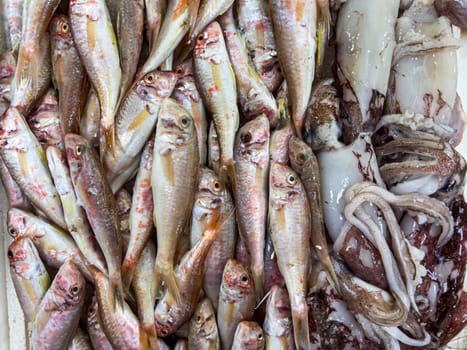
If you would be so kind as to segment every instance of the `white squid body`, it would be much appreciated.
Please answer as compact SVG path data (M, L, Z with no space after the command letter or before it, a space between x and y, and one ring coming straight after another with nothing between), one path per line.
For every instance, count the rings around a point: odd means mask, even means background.
M446 17L437 17L434 7L415 2L398 21L396 29L397 45L394 51L394 58L388 93L387 110L391 113L396 111L400 113L408 112L421 114L434 120L436 124L451 126L455 129L456 115L453 111L456 104L457 76L457 59L456 52L458 45L449 21Z
M324 219L327 230L332 240L336 241L345 223L344 210L345 203L344 199L344 195L347 188L356 183L364 181L373 181L384 188L385 186L380 174L375 154L369 134L360 134L353 143L349 145L336 150L322 151L317 155L319 164L323 202Z
M373 111L376 106L377 114L381 114L382 107L386 93L390 71L393 52L395 45L395 29L400 0L363 1L359 0L347 0L340 9L336 31L337 43L338 78L343 90L343 98L345 103L350 105L357 104L360 110L362 124L366 125L370 121L369 128L373 127L377 122L370 122L373 117L380 118ZM355 111L355 107L350 110Z

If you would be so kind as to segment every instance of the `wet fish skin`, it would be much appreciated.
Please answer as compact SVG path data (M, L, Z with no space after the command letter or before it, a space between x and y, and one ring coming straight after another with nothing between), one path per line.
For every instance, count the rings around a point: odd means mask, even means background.
M90 225L94 233L104 256L108 270L109 276L113 285L123 297L123 293L121 275L122 245L119 228L115 199L100 162L97 153L86 139L81 136L74 134L66 134L65 139L66 153L74 189L79 202L85 211Z
M86 95L82 93L87 89L87 76L78 53L71 30L71 25L70 20L67 16L60 14L55 14L50 23L49 27L51 42L52 65L53 79L54 84L59 93L59 112L62 130L64 134L69 133L79 133L80 120L84 107Z
M213 121L211 121L208 134L208 164L209 168L213 169L216 174L220 175L220 150L219 139Z
M32 214L26 211L16 208L9 208L7 215L7 225L9 234L14 238L22 236L27 236L31 238L39 252L42 259L47 265L58 269L66 260L72 260L80 269L83 274L91 281L91 278L84 258L73 240L67 232L57 227L50 224L41 217Z
M89 78L98 96L100 105L101 115L100 123L101 129L101 140L100 149L112 151L115 144L115 133L114 126L117 103L119 96L122 75L117 41L105 0L97 0L90 2L86 0L71 0L69 6L69 13L72 29L72 33L82 62Z
M113 349L101 325L99 310L96 297L94 295L88 308L86 316L87 330L89 334L90 338L92 344L95 349L106 350L111 350Z
M233 341L235 331L239 323L244 320L252 320L256 302L254 282L249 270L236 260L230 259L226 264L224 271L220 292L217 314L218 325L223 349L230 349Z
M278 112L275 99L261 79L252 62L247 50L244 37L240 31L236 26L232 8L231 8L218 18L222 27L227 48L235 75L236 82L238 103L240 108L242 117L249 121L262 114L267 116L273 128L278 124Z
M271 293L268 298L266 309L266 316L263 325L266 340L265 345L265 350L286 350L294 348L294 340L293 335L291 311L289 297L286 289L275 284L271 289Z
M38 307L43 297L46 293L51 283L50 277L43 262L42 261L36 248L30 238L25 236L17 238L9 245L7 253L10 267L10 273L18 300L23 311L26 322L30 322L34 319Z
M0 179L6 194L8 202L9 207L15 207L23 209L30 209L30 204L29 202L16 182L12 177L9 172L9 171L1 157L0 158Z
M24 118L16 108L10 107L7 111L0 119L0 154L11 175L26 196L31 202L51 219L54 223L65 229L66 225L63 217L63 213L59 197L51 178L46 162L45 152L28 126Z
M175 345L174 350L187 350L188 348L188 343L186 339L180 338Z
M147 26L147 40L149 44L156 42L162 22L162 18L165 11L166 5L167 0L145 0L145 10Z
M105 273L106 268L104 259L89 224L85 213L82 207L78 204L78 200L75 194L69 169L64 155L61 150L53 146L49 146L46 151L47 161L56 188L60 197L64 211L64 216L68 231L88 263L92 264Z
M273 161L270 168L269 187L269 227L279 268L285 280L291 304L296 349L310 349L310 340L308 326L308 308L306 302L307 280L311 256L310 249L310 234L311 230L310 215L310 209L305 189L297 173L287 166Z
M122 1L119 3L118 10L116 30L116 35L118 39L119 54L121 63L122 75L120 90L120 99L122 99L128 89L132 84L135 76L143 40L144 14L144 0L134 0L132 1Z
M265 346L264 332L261 327L257 322L251 321L243 321L238 324L235 334L231 350L263 350Z
M44 298L42 300L32 326L31 345L31 349L38 349L57 348L61 349L66 348L78 326L85 299L86 285L85 279L75 264L70 261L66 261L60 268Z
M312 82L314 78L315 62L314 58L317 46L315 38L316 34L316 22L317 12L316 1L312 0L270 0L269 4L274 33L279 59L284 76L288 86L288 91L291 109L291 115L296 134L301 138L303 125L307 106L311 95Z
M69 345L67 350L93 350L93 346L92 345L88 334L84 330L79 327L78 328L73 337Z
M160 110L163 101L170 96L174 88L177 78L175 74L171 72L163 72L155 71L147 74L141 79L134 83L123 100L117 114L115 122L116 142L113 152L109 151L104 154L103 164L112 187L116 188L115 184L119 175L122 175L126 170L130 170L133 165L135 170L139 165L132 163L139 162L140 154L156 125ZM124 184L129 178L129 174L126 174L123 179L119 179L118 182Z
M264 260L265 238L267 221L268 197L269 151L270 125L267 117L262 115L240 127L236 137L235 148L235 175L243 181L236 181L235 196L235 201L237 208L237 219L240 234L247 247L250 257L250 267L255 283L257 302L263 297L264 273Z
M157 238L158 250L156 262L157 269L160 279L166 283L172 297L179 302L180 298L180 292L175 281L173 266L173 261L178 239L182 234L191 214L198 176L199 163L198 144L194 122L190 114L179 104L171 98L164 100L157 124L154 147L153 169L151 179L154 202L154 222L157 229Z
M179 77L172 96L175 99L190 112L195 122L198 138L200 161L200 165L206 164L207 152L207 143L208 131L206 111L196 84L196 80L194 74L193 59L188 59L180 65L175 68L175 71Z
M99 100L94 88L90 87L89 91L86 98L86 102L84 108L83 113L80 120L80 134L84 137L90 142L92 146L96 148L99 146L100 134L99 124L100 122L100 109Z
M7 27L7 33L9 44L8 46L14 55L17 56L21 40L22 34L22 17L24 2L24 0L3 0L3 9L6 23Z
M227 188L213 171L207 168L201 168L200 171L198 187L195 197L192 216L191 225L190 239L192 247L200 240L217 210L220 210L220 217L229 217L224 223L217 237L214 241L206 258L206 267L203 279L203 290L211 301L212 305L217 308L220 287L222 279L223 270L228 259L233 258L235 254L236 230L235 215L227 216L234 211L234 205L233 200Z
M14 76L16 68L16 60L12 53L7 51L0 54L0 115L3 115L10 105L10 94L11 82Z
M235 138L235 134L239 125L239 112L237 106L237 97L235 76L230 61L223 36L221 28L218 22L214 21L206 27L204 31L198 35L194 52L194 63L196 78L198 82L198 86L205 105L208 110L212 115L219 141L220 149L220 155L221 171L227 174L231 181L234 182L233 173L233 150Z
M116 192L114 197L115 197L119 229L122 245L122 255L126 252L130 239L130 228L129 219L131 210L132 198L131 194L124 188L122 188Z
M189 349L198 350L220 350L220 339L216 319L216 314L211 302L207 297L199 302L197 307L190 321L189 327L188 344Z
M153 197L151 183L151 177L153 158L154 140L150 139L147 143L141 156L141 160L135 182L133 190L131 209L129 217L129 230L130 234L128 246L126 250L122 265L122 276L124 285L126 288L130 286L134 273L142 252L151 236L153 229L153 222L152 218L154 207Z

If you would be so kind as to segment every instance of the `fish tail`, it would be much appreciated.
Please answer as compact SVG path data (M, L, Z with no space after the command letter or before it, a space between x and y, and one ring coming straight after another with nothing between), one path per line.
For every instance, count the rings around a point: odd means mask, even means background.
M178 303L181 303L181 297L179 289L176 280L173 265L167 262L161 264L157 263L157 258L156 260L156 264L158 271L158 275L161 281L163 281L166 288L170 297Z
M300 298L300 301L295 305L292 304L292 317L294 334L295 344L297 350L306 350L310 349L309 323L308 322L308 308L306 303L305 298Z
M293 113L292 117L294 130L295 130L295 134L301 139L303 139L303 133L302 131L303 127L303 123L304 119L302 114L298 113Z
M260 269L253 267L252 270L252 275L254 282L256 294L256 299L258 303L263 297L264 295L264 266Z
M226 160L228 161L223 162L223 163L220 169L220 173L219 176L222 182L229 186L230 186L231 192L235 195L233 192L235 189L236 184L235 171L234 161L231 159Z
M100 146L100 152L101 160L107 150L108 151L113 155L111 156L115 156L115 130L113 126L109 126L111 127L103 127L102 130L102 136Z
M135 262L131 259L125 259L123 263L122 264L121 272L122 278L122 282L125 289L125 290L129 290L133 279L134 273L136 266L136 262Z

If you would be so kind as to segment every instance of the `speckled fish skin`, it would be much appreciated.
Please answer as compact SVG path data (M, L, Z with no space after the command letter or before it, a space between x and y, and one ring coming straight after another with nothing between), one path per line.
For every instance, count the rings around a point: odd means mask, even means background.
M10 273L13 283L14 288L22 309L24 313L25 321L30 322L34 319L39 305L43 297L47 291L51 282L50 277L41 259L37 250L32 241L29 237L19 237L10 244L8 248L8 257L10 269Z
M244 320L252 320L256 301L254 282L252 277L248 269L236 260L229 259L225 267L220 291L217 315L218 325L223 349L230 349L233 341L234 336L238 323Z
M176 100L191 113L195 123L198 138L200 161L200 165L206 164L207 152L207 137L208 131L206 111L197 87L194 75L193 60L189 59L174 69L179 77L172 96Z
M22 34L22 16L23 10L24 0L3 0L3 9L6 23L7 27L8 45L9 48L15 56L17 56L21 40Z
M228 220L232 212L228 213L224 216L220 216L220 208L218 208L212 216L208 226L203 232L201 239L195 243L191 249L185 253L175 271L175 280L180 292L181 297L180 301L171 299L170 291L165 292L162 299L158 303L154 314L156 322L156 329L159 336L168 336L174 332L190 319L200 299L202 285L206 258L225 221Z
M264 259L265 237L267 221L268 197L269 153L269 120L263 115L243 125L237 134L235 146L235 174L241 181L236 181L235 195L237 210L237 218L240 235L246 244L251 259L250 268L254 279L257 299L258 301L263 297L264 274Z
M88 334L89 332L90 339L94 349L105 350L113 350L112 346L109 341L100 323L100 315L96 297L94 295L88 308L86 320Z
M172 297L180 302L180 292L175 281L173 261L178 239L182 234L191 214L197 182L199 165L198 144L194 122L189 112L174 100L169 98L164 101L159 117L156 129L152 175L151 180L154 202L154 222L157 229L157 238L158 250L156 264L158 273L162 281L166 283Z
M206 27L204 31L198 35L194 52L194 62L195 72L200 92L206 107L212 115L219 141L221 170L225 172L233 171L233 150L235 138L235 134L239 125L239 112L237 106L237 97L235 76L230 61L224 40L221 28L218 22L214 21ZM228 174L232 180L233 174Z
M317 46L315 38L316 34L316 23L317 9L315 0L269 0L270 8L279 60L281 64L282 71L287 82L289 98L291 109L291 115L295 131L300 138L301 136L306 110L311 94L311 90L314 77L315 63L314 57Z
M105 261L90 227L85 213L82 207L78 204L78 200L75 194L68 166L64 155L58 147L49 146L46 151L47 161L56 188L59 194L62 204L64 212L64 216L67 226L68 232L70 233L87 262L95 266L102 271L106 271Z
M288 153L288 144L289 140L294 134L294 128L290 117L290 113L288 105L287 88L285 81L284 81L277 93L276 99L278 107L279 117L279 126L272 132L270 142L270 156L271 160L278 162L282 164L286 164L289 162Z
M198 188L195 197L191 225L190 241L192 247L202 238L202 234L208 227L210 221L218 209L221 217L227 217L234 209L234 204L231 196L228 190L217 175L211 170L207 168L201 168ZM217 308L219 293L224 267L228 259L233 258L235 253L236 231L235 216L231 215L224 223L217 237L212 244L205 263L207 267L204 272L203 287L204 291L211 301L215 308Z
M160 110L163 101L170 96L175 86L177 77L174 73L154 71L147 74L141 79L135 82L128 92L122 102L115 120L116 143L113 152L109 151L105 153L103 163L108 178L114 188L118 187L113 184L120 175L131 167L132 163L139 160L139 156L156 125ZM128 175L123 179L119 179L119 183L124 183L129 179Z
M72 134L66 134L65 139L66 153L74 189L79 202L85 211L91 227L104 256L112 284L116 287L123 297L121 274L122 248L115 201L112 191L108 182L105 177L105 174L96 152L86 139L78 135Z
M320 260L327 272L330 281L337 286L338 284L337 278L333 268L329 253L324 223L321 190L321 184L318 161L312 150L305 142L294 136L289 141L289 156L292 169L297 172L306 191L310 208L311 220L311 241Z
M251 321L243 321L238 324L235 334L231 350L263 350L265 345L264 334L263 330L257 322Z
M83 274L90 280L91 278L84 259L75 243L68 233L57 227L50 224L42 218L34 215L26 211L16 208L9 208L7 215L7 224L9 233L12 237L27 236L31 238L39 252L43 261L49 266L58 268L67 260L72 260L80 269Z
M51 40L52 67L53 75L53 81L59 95L59 106L61 125L64 134L71 132L78 133L80 124L80 118L84 108L86 94L82 93L87 89L87 76L78 53L71 30L70 20L67 16L60 14L56 14L52 19L49 27Z
M42 300L32 326L31 345L31 349L49 349L51 348L62 349L66 348L78 326L85 299L86 285L84 277L73 262L67 261L61 266L50 287L46 294Z
M156 251L156 247L154 241L149 240L142 251L135 267L134 276L132 283L132 289L134 293L137 305L138 317L141 327L146 333L151 345L158 343L155 322L154 311L157 297L158 281L155 271Z
M245 34L246 46L252 57L256 69L269 91L274 92L279 86L283 79L278 58L277 53L272 24L269 14L269 5L267 0L238 0L236 6L239 29Z
M99 122L100 124L100 107L98 98L97 94L91 86L87 95L83 113L80 120L80 134L88 140L96 149L99 145L100 135Z
M129 229L130 233L129 242L122 265L122 276L124 285L126 288L130 286L134 272L143 250L151 236L153 229L153 219L152 219L154 204L151 183L151 178L153 158L154 140L149 139L142 153L138 172L133 189L131 209L129 219Z
M67 349L68 350L93 350L93 346L92 345L89 337L88 334L79 327L78 328L73 337Z
M164 16L159 33L155 38L154 35L152 39L156 41L151 44L151 51L148 58L138 74L139 78L140 77L158 68L173 52L190 28L193 22L195 21L198 9L199 0L168 0L167 9Z
M220 148L218 135L215 127L214 122L211 121L208 134L208 164L209 168L213 169L216 174L220 175Z
M121 73L120 61L117 42L110 18L108 9L104 0L95 0L91 2L86 0L71 0L69 7L69 14L71 22L73 36L82 62L99 99L101 114L100 124L101 128L101 150L112 150L115 142L114 125L116 111L120 88L122 71Z
M193 350L220 350L220 339L216 319L215 311L209 299L206 298L199 302L197 307L189 324L188 347Z
M123 1L119 2L116 29L116 33L118 40L119 53L121 62L122 76L120 90L120 99L122 99L126 92L133 82L135 75L140 54L143 40L144 14L144 0L135 0L131 1Z
M308 326L308 308L305 300L307 291L307 280L311 255L310 250L310 233L311 229L310 216L310 209L305 189L298 176L289 166L272 161L270 172L269 183L269 222L270 232L277 258L279 268L285 280L291 303L295 341L297 349L310 349L310 340Z
M263 114L267 116L273 128L277 124L278 113L275 99L261 79L250 58L245 45L245 40L241 32L237 30L232 7L219 18L219 22L222 26L225 40L231 63L235 74L237 91L238 103L240 107L242 116L247 120L251 120L257 116Z
M147 26L147 32L146 34L148 43L151 45L152 43L156 42L162 22L162 18L165 11L166 5L167 0L145 0L145 10Z
M141 328L138 320L126 302L116 305L115 302L116 298L115 291L110 280L98 270L94 269L93 274L96 291L96 296L101 323L105 333L112 346L116 350L144 350L149 349L148 338Z
M271 293L268 298L267 302L265 319L263 325L266 340L265 345L265 350L288 350L294 348L294 342L292 326L292 321L289 297L286 289L275 284L271 289Z
M23 209L30 209L30 204L23 193L21 189L16 182L12 177L9 172L2 158L0 156L0 179L6 194L8 202L9 207L15 207Z
M60 150L64 151L64 133L62 132L58 102L56 93L54 89L50 88L42 99L39 105L35 111L27 116L27 121L30 128L45 151L48 146L57 146Z
M47 166L45 153L40 144L28 126L24 118L16 108L10 107L7 111L0 119L0 154L11 175L28 199L39 209L47 215L49 219L62 228L66 228L59 196L54 186Z

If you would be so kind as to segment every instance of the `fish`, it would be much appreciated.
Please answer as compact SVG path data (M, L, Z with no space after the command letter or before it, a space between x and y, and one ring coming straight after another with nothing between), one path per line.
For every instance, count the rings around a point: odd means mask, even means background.
M45 153L42 147L30 129L21 113L15 107L10 107L0 119L0 154L10 174L25 195L32 204L48 216L50 220L61 228L66 228L66 224L63 216L63 212L59 196L54 185L47 165Z
M169 98L163 102L157 125L154 144L153 167L151 178L154 202L154 213L153 218L157 231L157 239L158 249L156 261L156 268L161 281L165 283L171 295L177 302L181 302L180 293L175 278L173 266L174 262L174 255L178 240L183 232L191 214L198 176L199 163L198 144L194 122L189 112L174 100Z
M51 282L50 276L35 246L29 237L26 236L15 239L8 247L7 253L10 269L10 273L15 291L24 314L25 321L29 323L33 321L40 303L50 286Z
M107 176L113 188L117 189L127 181L137 168L139 164L133 164L139 161L140 154L151 135L156 125L159 114L163 101L170 96L175 86L177 77L174 73L154 71L147 74L141 79L135 82L128 92L122 102L116 117L115 124L116 141L113 152L109 151L104 154L103 163ZM120 176L125 173L123 178ZM132 170L127 173L126 170Z
M85 211L79 204L76 196L66 158L59 148L53 146L49 146L46 151L46 155L50 171L56 188L59 194L62 204L64 212L64 216L68 231L88 263L93 265L103 272L107 271L104 259L87 219Z
M118 39L118 44L122 75L119 95L121 100L125 96L126 92L133 82L136 72L143 41L144 13L144 0L136 0L134 1L123 1L119 2L116 27L116 35Z
M8 47L11 51L16 58L19 48L21 42L22 32L22 18L23 8L25 1L23 0L3 0L3 13L7 28L7 35Z
M338 280L332 264L328 247L323 215L323 200L321 194L321 184L319 167L317 158L310 147L304 141L294 136L289 141L289 157L292 169L298 174L307 194L311 217L311 242L321 262L325 268L330 281L334 286L338 286Z
M254 281L248 269L237 261L233 259L229 259L226 264L223 275L223 278L220 290L219 301L217 312L217 317L219 332L223 349L230 349L232 345L236 328L241 321L245 321L252 320L256 303Z
M212 170L202 167L200 171L198 186L194 201L190 235L191 247L194 247L197 242L202 238L203 233L208 227L210 221L219 209L220 211L220 216L225 217L234 210L234 203L229 191L216 174ZM218 235L212 244L206 259L205 263L208 268L205 269L203 280L203 289L213 306L217 308L219 293L224 267L229 258L233 258L235 253L236 233L235 216L231 215L224 223Z
M240 31L236 26L232 8L231 8L218 18L222 27L226 44L233 70L234 70L236 81L238 105L240 106L241 114L246 120L250 120L262 114L269 118L272 129L278 124L278 112L276 102L273 96L262 80L255 68L246 48L245 39Z
M188 348L195 350L220 350L221 348L220 338L216 320L216 316L215 311L209 298L205 298L199 302L197 307L189 323Z
M181 339L183 338L179 339L175 345L174 350L187 350L188 348L188 344L186 339Z
M149 45L156 42L158 36L162 21L163 15L165 11L167 0L145 0L145 12L147 27L146 35Z
M278 56L280 63L282 72L287 83L289 100L291 109L291 117L295 131L298 137L302 138L303 125L306 111L311 94L312 84L314 79L315 63L315 54L317 46L316 39L317 5L315 0L271 0L269 4Z
M284 278L289 295L291 306L296 349L310 349L310 339L308 327L308 307L306 302L307 280L311 255L310 251L311 213L305 189L298 175L290 167L273 161L270 166L269 187L269 227L279 268Z
M238 28L244 34L245 38L246 47L252 59L255 68L267 88L272 92L276 91L283 79L279 62L272 24L269 12L269 6L268 1L262 0L240 0L236 2L236 6L238 21Z
M235 194L235 203L237 207L237 220L240 235L245 243L250 256L250 269L253 276L258 302L263 297L264 275L264 256L268 206L269 149L270 125L267 116L261 115L243 125L237 133L235 145L235 174L241 181L236 181Z
M223 35L222 30L218 22L214 21L198 35L195 48L193 53L195 72L198 85L204 103L207 109L211 114L218 137L220 149L220 163L222 175L233 183L234 179L233 158L233 150L236 132L239 126L239 113L237 105L237 99L235 75L231 65Z
M213 169L216 174L220 174L220 149L219 140L216 129L214 124L215 123L211 121L208 134L208 164L209 168Z
M74 134L66 134L65 139L66 153L73 185L77 197L80 204L83 208L104 256L110 278L113 286L117 289L117 296L123 298L123 289L121 275L122 247L115 199L101 164L97 153L86 139L81 136Z
M286 289L277 285L271 287L266 306L266 314L263 326L265 337L265 350L286 350L295 348L292 327L292 321L290 303L287 291Z
M99 309L95 295L94 295L87 310L86 317L87 330L89 334L92 345L94 349L107 350L114 350L108 339L101 325L100 314Z
M9 207L15 207L23 209L30 209L30 204L29 202L16 182L12 177L9 172L9 171L1 157L0 158L0 179L7 198Z
M243 321L239 323L235 332L234 338L231 350L263 350L265 346L264 332L261 327L257 322L251 321Z
M11 82L14 76L16 68L16 60L12 53L7 51L0 54L0 116L3 115L10 105L10 94Z
M284 80L277 93L276 98L278 107L279 119L279 126L271 133L270 146L270 156L271 160L284 164L289 163L288 152L288 144L289 140L295 133L293 124L290 115L290 110L288 105L287 86Z
M80 125L79 130L81 135L89 141L93 147L98 148L99 144L100 136L100 131L99 127L100 119L100 109L99 100L94 88L90 87L90 88L87 94L86 101L84 108L83 113L80 120Z
M267 232L265 240L264 265L264 274L265 278L264 285L264 289L269 292L273 286L276 285L283 287L285 286L285 282L283 277L279 269L277 262L277 256L275 252L271 237L269 232Z
M121 239L122 245L122 254L124 254L128 248L128 246L130 239L130 225L129 221L131 209L132 200L132 196L130 194L125 188L122 188L116 192L114 196L115 200L118 220L119 231Z
M88 334L80 327L79 326L69 345L67 350L93 350L93 346L92 345Z
M191 113L195 123L198 138L200 165L206 164L207 152L207 145L208 127L206 111L196 84L196 80L194 75L193 60L189 59L175 68L175 71L178 76L178 81L171 96L176 100Z
M86 99L86 94L82 94L87 88L87 78L86 73L78 53L71 30L71 25L70 20L67 16L60 14L55 14L50 23L49 27L51 42L52 68L54 86L58 90L59 102L58 101L60 120L60 125L64 134L69 133L79 133L80 119L83 112Z
M37 249L43 261L50 267L59 268L66 260L72 260L80 269L83 274L90 280L91 277L84 258L70 235L65 231L49 223L41 217L32 214L26 211L16 208L10 208L7 213L7 225L10 236L14 238L25 236L30 237Z
M52 348L63 349L67 347L71 340L77 328L85 301L86 287L85 279L75 264L69 260L62 265L56 275L49 289L43 298L40 304L35 318L32 324L31 337L31 349L43 349Z
M153 158L154 140L150 139L147 143L141 156L141 160L133 190L131 209L129 216L129 229L130 235L128 244L122 264L122 275L124 286L129 287L131 283L134 273L142 252L151 236L153 229L153 221L152 217L154 208L152 188L151 185L151 178Z
M101 115L100 121L101 133L100 149L102 154L107 150L113 151L115 144L115 133L114 124L122 77L118 47L114 29L111 22L109 12L105 0L97 0L90 2L86 0L70 0L69 11L72 32L80 57L91 83L95 90L99 100Z

